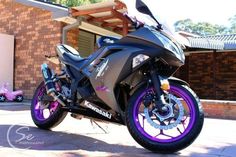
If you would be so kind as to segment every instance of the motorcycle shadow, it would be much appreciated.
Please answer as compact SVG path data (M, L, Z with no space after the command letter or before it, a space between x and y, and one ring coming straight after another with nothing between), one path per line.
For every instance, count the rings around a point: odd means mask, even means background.
M42 130L35 127L29 126L22 124L17 125L0 125L0 129L2 133L0 135L0 147L23 149L47 151L68 151L81 150L85 151L94 152L94 151L111 153L128 154L132 153L139 154L148 154L152 153L143 148L138 148L138 147L119 144L110 144L95 138L90 137L88 136L71 133L58 131Z

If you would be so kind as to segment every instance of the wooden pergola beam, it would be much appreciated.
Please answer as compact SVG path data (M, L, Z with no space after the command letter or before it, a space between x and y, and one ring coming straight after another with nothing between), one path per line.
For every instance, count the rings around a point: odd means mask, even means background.
M124 36L128 34L128 28L129 30L128 26L129 22L127 18L126 17L125 18L123 14L115 10L112 10L112 15L122 20L123 22L123 26L122 35Z
M77 10L73 8L69 8L68 11L71 16L78 11L79 10Z
M111 30L113 31L117 31L122 32L123 31L123 27L115 27ZM130 29L132 29L132 27L127 27Z
M128 25L127 19L126 21L123 21L123 28L122 35L125 36L128 34L128 28L129 30Z
M111 11L113 16L118 18L122 20L123 21L128 21L128 19L124 17L124 15L116 10L112 9L114 10Z
M101 17L95 18L97 17L91 17L86 20L89 22L104 22L104 21L109 19L113 19L117 18L112 15L108 15L108 16Z
M75 8L71 8L70 11L70 15L73 17L83 16L87 16L88 17L87 21L90 22L99 22L103 23L100 25L103 27L117 27L118 25L122 25L122 30L118 30L121 31L122 31L122 35L126 35L128 33L129 25L129 20L125 17L124 17L122 13L117 10L120 10L126 8L126 5L120 1L119 0L115 0L116 5L107 7L93 9L83 10L79 10ZM110 15L109 15L102 17L94 17L90 14L103 13L105 12L110 12ZM119 19L123 22L111 22L109 23L104 20L108 20L109 19Z
M74 11L71 12L71 13L73 17L75 17L79 16L92 14L104 12L108 12L113 10L113 7L103 7L105 8L101 8L90 10L82 10L78 11L80 10ZM77 9L72 9L75 10Z
M72 8L70 12L73 17L75 17L85 15L93 14L97 13L106 12L114 10L119 10L124 8L125 6L122 2L118 1L115 1L117 5L115 6L106 7L94 9L88 10L78 10L74 8Z
M105 22L100 26L104 27L115 27L119 25L123 25L123 24L122 20L121 22L113 22L109 23Z
M117 5L118 6L124 8L126 8L126 5L122 2L118 0L115 0L115 2Z

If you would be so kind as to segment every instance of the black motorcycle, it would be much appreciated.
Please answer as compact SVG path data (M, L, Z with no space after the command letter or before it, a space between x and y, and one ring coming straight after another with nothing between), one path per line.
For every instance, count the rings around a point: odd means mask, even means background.
M202 108L199 99L186 82L171 76L184 64L185 58L183 51L180 45L174 40L172 36L164 32L163 27L157 21L148 7L140 0L136 0L136 6L137 10L153 19L156 23L156 25L143 24L133 18L132 22L137 29L126 36L120 39L109 37L101 37L98 43L99 49L87 58L82 58L76 50L69 46L61 44L56 47L58 57L62 70L61 74L56 74L49 68L47 64L43 64L41 68L44 80L37 88L34 95L31 106L31 113L33 121L39 128L48 129L55 127L64 119L68 112L72 112L71 117L78 118L84 117L99 121L105 121L122 125L126 125L133 138L142 146L152 151L162 153L170 153L178 151L190 145L198 136L203 126L204 116Z

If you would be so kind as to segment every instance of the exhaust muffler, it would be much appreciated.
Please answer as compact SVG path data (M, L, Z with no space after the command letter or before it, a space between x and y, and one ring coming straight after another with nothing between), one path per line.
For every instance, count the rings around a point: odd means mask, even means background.
M55 86L55 82L53 81L54 77L53 79L53 74L52 72L46 63L45 63L41 65L41 69L43 76L45 84L47 90L47 94L52 96L54 99L54 101L58 101L62 106L66 106L66 104L64 103L62 95L57 92Z

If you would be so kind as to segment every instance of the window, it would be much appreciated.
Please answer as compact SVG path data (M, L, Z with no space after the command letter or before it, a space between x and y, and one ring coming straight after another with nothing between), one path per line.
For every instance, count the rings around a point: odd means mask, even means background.
M96 36L95 34L80 30L78 40L78 48L79 52L82 57L86 57L90 55L90 54L94 52L95 46L95 36Z

